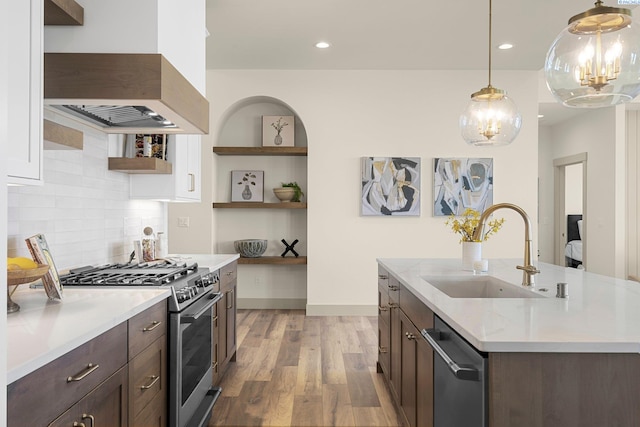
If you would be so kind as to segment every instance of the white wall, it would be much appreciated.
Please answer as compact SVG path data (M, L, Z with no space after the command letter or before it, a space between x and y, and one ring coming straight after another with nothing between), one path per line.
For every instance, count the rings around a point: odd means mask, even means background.
M8 110L10 106L8 102L8 89L9 82L7 65L11 59L8 54L9 32L8 13L0 13L0 242L6 241L7 207L7 161L8 131L7 127L8 119ZM6 350L7 346L3 345L0 349L0 393L0 425L5 425L6 421ZM6 343L6 332L7 318L4 312L0 317L0 342ZM0 267L0 289L5 289L6 283L6 264L2 263ZM6 306L6 292L0 292L0 307ZM6 245L0 243L0 259L4 259L6 255ZM4 12L8 9L4 7L0 10Z
M554 157L551 127L541 126L539 129L539 149L538 153L539 157L538 186L538 213L539 217L538 240L538 261L554 264L554 188L553 161Z
M293 108L305 124L309 146L307 191L309 206L307 214L308 241L307 292L308 314L355 313L376 313L376 257L461 257L461 250L457 237L444 226L445 218L432 217L433 182L431 169L434 157L493 157L495 180L494 202L510 202L521 206L530 214L536 236L537 210L537 106L538 74L528 72L501 72L494 75L494 85L507 90L520 109L524 124L520 135L512 145L504 147L480 148L467 146L460 137L457 121L471 94L486 85L485 72L417 71L353 71L209 70L207 83L208 97L212 103L212 138L216 136L225 112L238 101L255 96L265 96L279 99ZM422 213L420 217L360 217L360 160L362 156L413 156L422 158ZM511 211L500 211L508 221L500 233L485 244L484 255L489 258L522 258L524 250L524 227L519 216ZM198 243L199 248L214 247L219 218L203 198L203 204L190 210L192 225L213 221L211 244ZM240 269L238 298L268 293L268 283L258 290L253 283L244 283ZM243 220L239 219L225 227L241 227Z
M572 214L582 214L583 206L583 202L582 198L583 192L583 168L582 164L575 164L573 165L569 165L565 167L565 211L567 215Z
M45 235L58 269L126 261L133 248L132 241L141 237L143 227L149 225L156 231L166 231L166 210L165 203L129 200L129 174L109 171L107 167L108 150L107 135L87 127L80 126L84 133L84 150L45 150L44 155L44 185L35 187L10 187L8 198L8 230L7 243L9 256L30 256L24 239L37 233ZM69 126L76 123L59 117L58 121Z
M587 270L600 274L617 277L624 277L625 244L624 235L624 189L625 157L624 106L593 110L562 123L541 131L540 150L540 195L541 217L548 222L540 230L541 247L550 248L551 254L545 253L544 261L553 261L553 159L564 157L586 152L588 156L587 165L587 206L584 225L586 230L587 246L586 250Z

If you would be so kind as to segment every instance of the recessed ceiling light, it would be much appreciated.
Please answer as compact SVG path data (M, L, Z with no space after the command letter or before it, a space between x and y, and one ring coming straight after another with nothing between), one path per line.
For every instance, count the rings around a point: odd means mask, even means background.
M544 115L542 114L538 114L538 118L540 119L544 118Z
M503 43L498 46L498 49L504 50L513 48L513 45L509 43Z
M316 48L323 49L329 48L331 46L328 42L322 41L318 42L315 45Z

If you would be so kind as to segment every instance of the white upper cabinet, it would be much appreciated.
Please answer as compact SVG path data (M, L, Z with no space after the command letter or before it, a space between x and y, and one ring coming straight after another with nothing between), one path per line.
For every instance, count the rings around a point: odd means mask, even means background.
M9 53L8 70L8 138L7 147L8 157L7 164L9 184L34 185L42 185L42 49L43 5L42 0L32 0L28 1L6 1L5 12L12 18L7 20L9 25L8 34L11 34L11 40L7 44Z
M167 161L172 164L172 173L167 175L159 174L134 174L130 176L130 199L144 199L183 202L201 202L201 135L170 135L167 148Z

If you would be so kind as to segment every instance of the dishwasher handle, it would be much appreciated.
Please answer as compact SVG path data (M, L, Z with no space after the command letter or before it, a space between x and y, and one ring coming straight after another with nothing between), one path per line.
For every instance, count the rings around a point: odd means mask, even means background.
M471 381L480 381L480 374L479 370L474 368L463 365L458 365L445 351L439 344L438 340L442 341L444 337L438 329L422 329L421 334L433 349L444 361L457 379Z

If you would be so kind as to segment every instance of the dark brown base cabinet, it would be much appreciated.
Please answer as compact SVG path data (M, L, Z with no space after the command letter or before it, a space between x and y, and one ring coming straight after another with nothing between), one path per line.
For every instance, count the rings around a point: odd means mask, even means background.
M378 318L379 340L379 353L377 371L382 372L390 388L397 407L399 408L404 425L411 427L433 427L433 352L420 335L420 329L433 327L433 313L394 278L382 268L378 268L378 280L379 314Z
M7 386L7 426L12 427L35 426L100 426L119 427L150 426L165 427L167 418L166 359L166 322L167 316L166 301L162 301L137 315Z
M215 386L219 384L228 367L229 362L234 362L236 359L237 339L236 335L237 267L237 261L220 268L220 289L215 291L221 292L222 298L214 305L213 324L213 332L214 336L212 341L213 349L213 354L212 363L213 373L212 384Z

